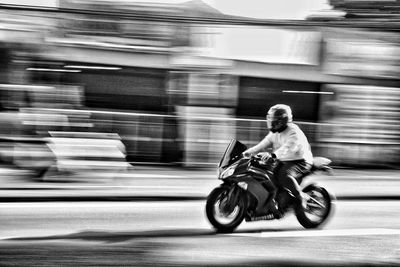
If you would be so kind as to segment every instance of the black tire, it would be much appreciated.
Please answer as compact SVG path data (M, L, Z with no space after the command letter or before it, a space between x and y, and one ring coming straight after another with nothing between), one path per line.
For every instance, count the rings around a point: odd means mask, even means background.
M307 211L300 207L295 207L295 212L297 219L302 226L307 229L316 228L322 226L326 222L328 218L331 214L333 209L333 204L336 198L325 189L325 188L312 184L303 189L303 192L311 197L307 203Z
M223 213L220 208L220 203L221 199L223 199L226 194L230 189L229 187L218 187L213 190L209 195L207 199L206 208L206 214L209 221L213 226L217 232L224 233L230 233L234 231L242 222L245 216L246 206L246 198L242 195L239 196L238 202L234 209L232 213L228 214L220 214ZM233 218L229 221L225 223L220 220L217 216L221 215L227 218L233 214Z

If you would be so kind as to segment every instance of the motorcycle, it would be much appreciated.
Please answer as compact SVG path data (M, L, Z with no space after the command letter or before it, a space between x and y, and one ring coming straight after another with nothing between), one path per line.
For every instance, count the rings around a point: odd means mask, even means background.
M276 163L263 161L260 155L245 158L241 154L248 148L237 140L233 139L229 144L218 166L219 174L218 178L222 180L222 184L218 187L211 191L207 198L206 207L206 214L209 221L218 232L227 233L233 232L243 221L249 222L254 221L279 219L290 211L294 211L298 221L305 228L317 228L327 221L332 212L335 199L334 195L324 188L315 183L310 183L303 187L303 181L305 177L317 171L332 172L329 159L321 157L315 157L313 166L310 171L302 176L298 180L303 192L307 198L307 207L305 210L301 205L297 205L294 197L288 189L279 187L274 198L281 216L277 216L276 212L272 212L269 207L272 196L268 187L273 186L272 180Z

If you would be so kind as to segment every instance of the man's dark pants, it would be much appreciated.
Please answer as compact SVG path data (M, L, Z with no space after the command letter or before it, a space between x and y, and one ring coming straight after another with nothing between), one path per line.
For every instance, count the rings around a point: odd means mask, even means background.
M289 189L292 193L298 202L301 203L302 199L301 193L301 189L299 185L299 181L302 176L310 171L312 165L308 163L304 160L295 160L293 161L280 161L276 167L274 171L275 173L274 182L276 186Z

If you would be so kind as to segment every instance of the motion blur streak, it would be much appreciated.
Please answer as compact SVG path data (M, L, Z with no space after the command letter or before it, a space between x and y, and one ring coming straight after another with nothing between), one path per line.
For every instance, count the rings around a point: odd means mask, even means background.
M316 0L282 1L168 0L141 1L127 0L43 0L39 1L3 0L0 4L0 216L7 224L0 223L0 232L35 234L42 236L49 228L55 236L70 226L57 218L72 222L73 235L87 230L92 239L104 241L94 229L110 221L105 236L133 242L109 247L97 242L95 248L80 244L67 248L63 242L55 246L46 240L34 251L39 241L0 244L1 263L12 265L41 264L46 254L48 265L128 265L134 263L153 266L151 259L160 265L181 263L226 265L226 258L237 259L236 265L266 265L260 255L281 266L312 263L323 265L325 261L311 260L318 254L325 258L332 257L328 265L386 264L399 263L397 231L394 236L345 236L333 241L328 237L287 238L255 241L249 237L214 235L209 224L204 224L203 203L189 209L173 202L161 217L158 204L141 207L136 201L202 201L218 182L215 168L231 139L239 140L248 147L255 145L268 133L265 117L269 107L279 103L289 105L292 109L295 122L307 136L314 156L331 158L337 176L315 179L332 187L340 202L344 200L359 200L366 205L361 213L355 206L332 227L340 229L397 229L398 221L400 142L400 40L399 35L400 1L320 0L330 9L312 11L302 19L264 19L226 14L220 6L228 3L230 8L246 5L278 17L280 11L296 10L296 17ZM133 241L115 232L120 224L128 232L140 227L155 226L148 231L163 231L164 240L143 235ZM165 233L177 233L165 226L179 221L180 214L193 229L179 240L167 240ZM5 202L43 202L54 204L48 211L34 206L22 213L1 206ZM57 207L58 201L73 202L95 201L92 210L78 205L71 208ZM94 215L101 201L111 202L132 200L123 210L109 205ZM393 200L389 209L383 201L381 209L362 201L371 200ZM272 231L299 230L283 224ZM255 6L261 2L269 8ZM195 221L189 221L195 210ZM203 259L210 254L214 259Z

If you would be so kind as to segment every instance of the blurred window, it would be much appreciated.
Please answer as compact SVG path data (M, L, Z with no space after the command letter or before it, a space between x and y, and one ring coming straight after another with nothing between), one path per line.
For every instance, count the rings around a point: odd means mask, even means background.
M137 69L128 70L124 70L116 72L91 70L87 70L80 73L69 74L71 78L75 83L82 84L85 89L85 103L87 107L101 109L134 110L138 111L161 112L167 110L166 80L167 72L163 70Z
M320 84L318 83L283 80L268 79L245 77L240 78L239 101L237 111L237 116L242 117L264 118L268 108L278 103L290 105L293 111L295 120L316 122L318 118L318 112Z

